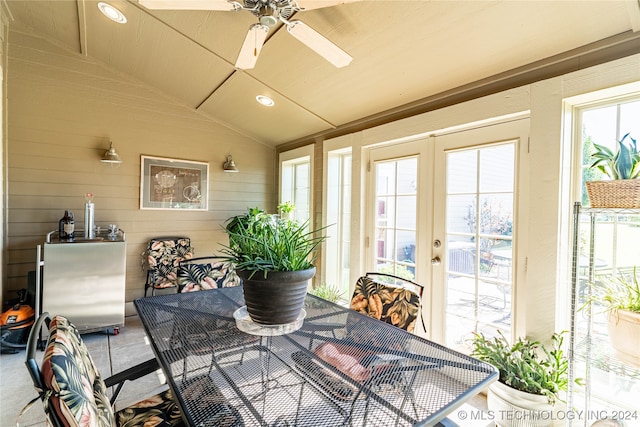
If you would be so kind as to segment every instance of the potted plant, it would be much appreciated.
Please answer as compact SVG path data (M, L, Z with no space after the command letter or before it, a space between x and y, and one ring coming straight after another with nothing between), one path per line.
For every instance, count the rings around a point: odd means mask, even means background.
M600 208L635 208L640 207L640 179L640 156L636 141L627 132L618 142L618 149L614 151L604 146L594 143L595 152L590 155L595 160L589 167L598 169L611 180L593 181L586 182L587 191L591 207Z
M295 208L295 206L292 202L288 201L286 202L280 203L277 207L277 209L280 214L280 216L286 219L293 219L293 212Z
M603 308L607 314L607 324L609 337L611 344L620 360L636 367L640 368L640 286L635 266L632 276L620 274L605 277L592 284L593 292L587 300L587 304L583 308L594 304Z
M237 273L243 282L243 289L247 311L254 322L269 325L278 325L294 322L299 316L304 305L308 282L315 274L314 264L318 247L325 237L321 234L321 230L308 231L308 223L302 223L275 215L269 214L258 208L251 208L247 213L229 218L224 229L229 237L229 245L222 250L228 260L233 261Z
M495 366L499 371L499 381L490 385L487 396L488 409L497 415L495 422L501 426L529 425L538 427L551 425L552 413L562 401L561 394L568 389L568 360L562 351L563 333L557 333L552 335L552 348L548 349L538 341L520 338L512 345L500 331L497 337L489 338L477 333L474 335L472 356ZM517 420L499 416L499 414L520 414ZM531 423L522 424L522 420L527 420ZM549 416L540 416L542 413Z

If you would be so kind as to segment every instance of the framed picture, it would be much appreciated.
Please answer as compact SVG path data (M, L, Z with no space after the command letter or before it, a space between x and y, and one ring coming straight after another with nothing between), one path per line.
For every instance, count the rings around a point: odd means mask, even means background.
M173 210L191 210L204 211L208 210L208 163L195 161L146 156L141 155L140 209Z

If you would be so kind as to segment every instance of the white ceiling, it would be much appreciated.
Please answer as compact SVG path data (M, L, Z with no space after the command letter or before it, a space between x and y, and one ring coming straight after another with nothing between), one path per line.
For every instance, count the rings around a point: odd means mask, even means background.
M281 27L272 28L254 70L236 70L234 64L248 27L258 19L247 12L147 10L134 0L108 0L126 15L129 22L123 25L108 20L100 13L94 0L7 1L12 18L11 29L38 35L155 87L173 99L263 143L273 146L340 129L384 111L391 111L447 91L615 36L636 41L640 27L640 5L637 0L537 1L504 0L496 1L439 1L363 0L352 3L300 12L295 16L335 43L354 58L349 66L338 69L292 37ZM270 95L277 104L271 108L263 107L254 100L257 94Z

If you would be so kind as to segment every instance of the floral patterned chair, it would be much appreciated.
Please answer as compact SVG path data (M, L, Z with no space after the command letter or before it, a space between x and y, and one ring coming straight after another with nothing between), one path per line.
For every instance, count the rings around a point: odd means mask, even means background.
M241 358L247 345L251 345L259 341L258 337L240 332L235 326L235 322L230 316L226 316L220 311L221 316L208 318L204 320L184 322L176 320L171 342L172 349L189 348L190 354L203 355L210 355L215 358L225 354L239 354ZM180 261L178 271L178 292L182 293L202 291L214 291L219 288L238 286L243 283L237 275L233 264L221 257L209 256ZM219 312L214 306L197 300L189 309ZM184 358L184 372L187 373L187 357ZM204 308L201 304L205 304Z
M415 327L415 323L419 315L422 320L421 313L421 299L423 287L415 282L388 274L371 272L359 278L356 284L350 305L351 309L365 314L413 333ZM374 280L375 275L378 279Z
M178 273L178 292L188 292L237 286L241 284L241 280L235 272L234 265L230 262L220 257L211 256L187 259L179 262Z
M144 294L146 297L148 288L151 288L151 295L154 295L156 289L164 289L178 286L177 277L178 266L181 261L193 258L193 251L189 237L158 237L150 240L147 248L143 253L143 268L146 267L147 271Z
M125 380L133 380L153 372L159 368L155 358L109 378L103 379L96 367L77 329L65 318L61 316L50 317L48 313L43 313L32 329L29 340L26 363L36 389L43 403L48 422L54 426L126 426L169 427L184 426L181 413L169 390L118 411L114 412L112 406ZM39 368L34 358L42 324L48 322L49 336L41 368ZM110 400L107 395L107 389L112 386L116 387Z

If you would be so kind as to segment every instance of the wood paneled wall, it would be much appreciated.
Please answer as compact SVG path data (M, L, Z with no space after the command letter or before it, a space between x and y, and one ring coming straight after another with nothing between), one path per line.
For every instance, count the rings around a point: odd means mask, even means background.
M10 30L8 52L8 137L6 166L8 170L7 224L6 237L7 268L4 293L26 286L28 271L35 269L36 246L42 243L47 232L56 229L65 209L73 210L77 226L82 227L85 201L83 195L88 192L94 193L96 224L104 226L114 222L127 233L127 302L142 295L145 277L141 267L141 255L151 237L165 235L185 235L191 237L197 256L212 255L227 238L220 228L225 219L254 205L271 210L275 208L275 150L218 124L213 120L142 84L75 53L67 51L38 38ZM142 154L156 156L209 162L209 208L206 212L139 210L140 158ZM120 167L112 170L99 161L111 141L124 162ZM223 174L222 165L228 153L232 155L241 173Z

